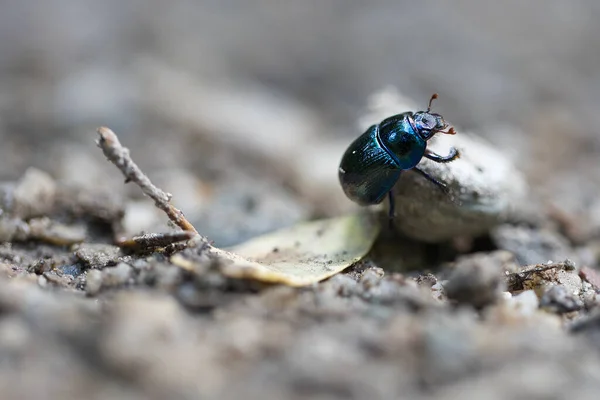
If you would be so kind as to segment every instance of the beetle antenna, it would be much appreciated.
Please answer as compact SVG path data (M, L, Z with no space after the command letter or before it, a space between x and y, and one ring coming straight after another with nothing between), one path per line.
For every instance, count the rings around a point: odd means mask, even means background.
M437 99L438 98L438 94L436 93L434 93L431 97L429 101L428 107L427 109L427 113L429 113L431 109L433 100Z

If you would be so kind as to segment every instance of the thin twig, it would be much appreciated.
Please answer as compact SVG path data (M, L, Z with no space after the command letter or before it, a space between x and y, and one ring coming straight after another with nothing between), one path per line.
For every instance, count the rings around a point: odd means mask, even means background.
M117 243L119 247L133 251L151 251L158 248L163 248L173 244L191 239L196 235L190 231L178 231L180 232L158 233L150 233L128 239L122 239Z
M523 287L524 282L531 279L534 274L541 274L548 271L556 269L558 270L571 271L575 269L575 266L571 260L567 259L566 261L547 264L535 264L522 267L520 271L506 274L506 280L509 287L513 290L518 290Z
M170 220L182 229L198 235L197 231L194 227L185 217L181 211L173 206L170 202L172 195L163 191L151 183L150 179L146 176L130 157L129 149L122 146L117 136L113 131L106 127L101 127L96 130L101 137L97 140L97 144L102 150L107 159L111 162L122 172L126 179L126 182L135 182L147 196L154 200L156 206L165 212Z

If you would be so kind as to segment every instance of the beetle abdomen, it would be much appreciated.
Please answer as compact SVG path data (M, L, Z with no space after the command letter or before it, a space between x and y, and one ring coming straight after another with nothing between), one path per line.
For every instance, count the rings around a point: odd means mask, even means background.
M379 137L382 145L385 146L397 163L399 168L404 170L413 168L417 165L424 155L426 147L426 141L414 129L411 123L412 113L409 112L390 117L381 122L379 126Z
M401 171L396 161L381 144L378 134L378 125L373 125L350 145L343 157L339 169L339 179L343 189L348 198L361 205L368 205L380 203L392 188L400 176Z

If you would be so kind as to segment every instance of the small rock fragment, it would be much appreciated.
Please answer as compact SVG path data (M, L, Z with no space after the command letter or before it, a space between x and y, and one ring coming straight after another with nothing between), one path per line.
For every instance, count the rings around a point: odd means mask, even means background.
M582 334L588 337L591 343L595 344L598 349L600 349L600 309L592 313L592 314L573 323L570 327L571 332L578 334Z
M446 296L444 286L447 282L448 281L437 281L431 288L431 293L434 299L439 300L441 301L446 299Z
M549 311L561 314L579 310L583 308L583 302L571 292L568 291L565 286L559 285L552 285L543 293L540 303L541 307Z
M502 298L502 292L505 291L505 286L503 274L504 270L504 264L496 257L485 254L476 254L463 257L458 260L454 271L449 278L448 282L445 286L445 291L448 298L463 304L469 304L477 308L481 308L494 303Z
M56 191L56 182L46 173L34 168L29 168L20 180L15 188L13 193L14 199L12 212L14 216L24 219L46 215L51 212L54 206Z
M48 281L43 275L39 275L41 276L38 276L38 285L42 288L46 288L48 285Z
M120 247L103 244L83 244L74 253L78 260L82 262L86 268L101 269L109 265L113 265L120 261L121 255Z
M93 296L99 293L102 285L102 274L100 270L89 270L86 274L86 284L85 288L86 292L89 296Z
M369 268L363 272L359 281L366 291L378 285L382 278L383 278L383 274L379 271Z
M121 262L114 267L109 267L102 270L102 287L113 287L120 286L125 284L129 281L132 276L133 270L131 266L123 262Z
M583 282L582 287L582 292L580 296L584 304L584 307L588 310L592 309L600 305L600 294L591 284L587 282Z
M581 278L576 271L572 270L567 270L563 269L558 271L558 278L557 280L560 285L564 286L566 290L576 296L580 295L582 291L582 285L583 283Z
M534 313L539 307L539 300L536 294L533 290L527 290L522 292L508 300L508 304L512 305L520 314L525 315L530 315Z
M596 290L600 291L600 273L599 271L589 267L582 267L579 273L580 277L591 284L594 288Z
M56 273L58 272L52 271L48 271L50 272L44 272L43 275L47 282L51 283L59 287L68 287L71 283L73 281L73 277L69 275L64 275Z
M538 326L543 324L553 328L560 328L561 324L561 319L554 314L539 311L539 299L534 290L527 290L507 298L493 306L486 309L484 318L489 321L496 321L497 324L518 326L522 325L527 321Z
M432 274L430 273L426 273L428 274L419 275L421 276L417 277L416 281L419 285L424 287L431 288L438 282L437 278Z

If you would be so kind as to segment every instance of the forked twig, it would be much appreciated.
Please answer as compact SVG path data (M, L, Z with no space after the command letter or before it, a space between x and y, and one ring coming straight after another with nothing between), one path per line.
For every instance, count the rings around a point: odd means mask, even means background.
M156 206L160 209L165 212L169 219L183 230L199 235L197 231L191 223L187 220L182 212L171 204L171 194L165 192L151 183L150 179L144 174L131 158L129 149L122 146L116 134L110 129L106 127L101 127L96 130L101 137L97 140L97 145L101 148L106 158L118 168L126 178L126 182L133 182L140 187L144 194L154 200Z
M119 240L119 247L132 251L150 251L159 248L164 248L175 243L178 243L192 239L196 234L189 231L177 231L179 232L159 233L151 233L133 237L128 239L123 239Z

